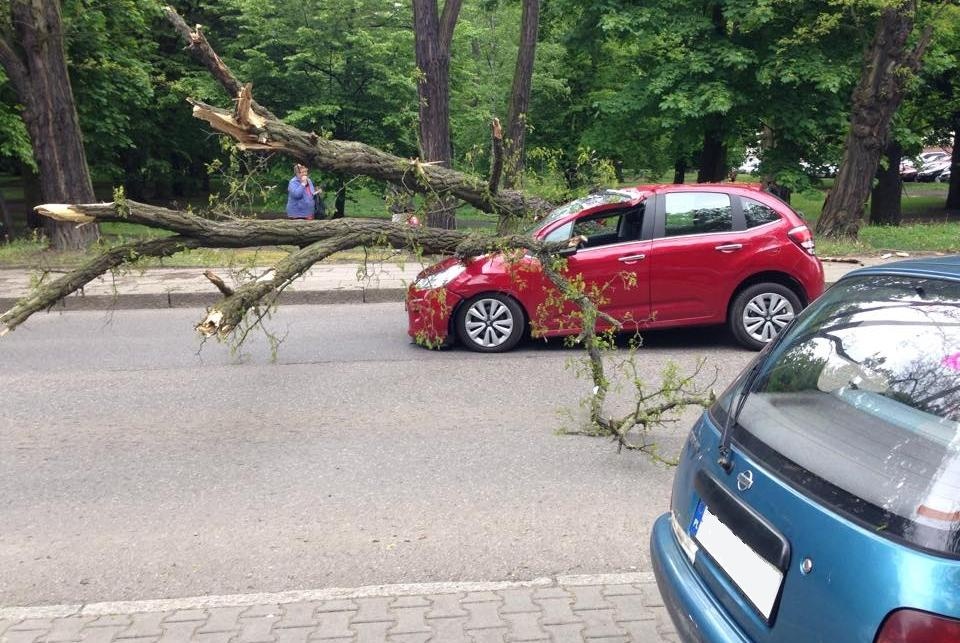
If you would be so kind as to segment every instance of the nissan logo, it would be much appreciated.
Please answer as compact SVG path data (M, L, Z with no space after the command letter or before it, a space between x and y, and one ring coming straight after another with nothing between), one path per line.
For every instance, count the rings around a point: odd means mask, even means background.
M753 473L749 469L738 474L737 479L737 485L738 489L742 492L748 490L752 487L753 483Z

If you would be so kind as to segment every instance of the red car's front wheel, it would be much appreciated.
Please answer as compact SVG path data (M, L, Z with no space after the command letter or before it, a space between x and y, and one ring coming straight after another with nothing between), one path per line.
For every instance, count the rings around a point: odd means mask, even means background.
M524 330L524 314L518 303L508 296L495 293L488 293L474 297L463 304L458 310L455 321L457 334L461 342L468 348L475 351L492 353L509 351L520 341Z

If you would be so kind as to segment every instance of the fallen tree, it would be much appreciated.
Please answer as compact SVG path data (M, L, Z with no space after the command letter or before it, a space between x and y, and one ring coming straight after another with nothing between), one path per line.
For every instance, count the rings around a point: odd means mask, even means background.
M611 383L604 369L604 351L612 347L612 334L596 334L596 321L602 317L616 331L621 324L598 310L599 300L567 278L558 251L577 241L545 243L523 235L493 237L452 230L420 227L385 220L349 219L305 221L248 219L224 215L208 216L153 206L125 199L121 190L113 203L39 205L36 212L55 221L84 225L103 222L135 223L172 232L173 236L115 246L59 278L41 283L14 307L0 315L0 336L16 328L37 312L45 310L99 276L149 257L164 257L186 249L291 246L296 248L260 276L231 289L212 272L205 273L222 297L195 326L203 337L229 338L255 310L253 327L262 319L261 308L274 306L279 295L309 268L333 254L356 247L389 247L408 250L420 255L452 254L464 258L494 251L522 250L537 258L560 294L579 309L581 333L571 340L586 347L585 372L594 384L589 402L591 434L609 436L622 448L641 450L658 459L663 459L645 438L650 428L663 423L664 413L693 404L709 404L713 395L690 377L665 376L663 386L651 394L644 393L634 373L638 401L626 416L612 419L603 409ZM402 159L360 143L328 140L285 124L253 100L251 87L240 83L210 47L199 28L189 30L173 9L166 9L168 18L188 43L188 47L237 102L232 112L192 100L194 115L209 123L212 128L232 138L241 149L285 154L319 169L363 175L398 185L404 190L445 198L456 198L504 219L542 215L554 206L541 198L510 190L497 190L502 163L495 162L492 174L487 180L414 159ZM494 126L494 161L503 160L500 127Z

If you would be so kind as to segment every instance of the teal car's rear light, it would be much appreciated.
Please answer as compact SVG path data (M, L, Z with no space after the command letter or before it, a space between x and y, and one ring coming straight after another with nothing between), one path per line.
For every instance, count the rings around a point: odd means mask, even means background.
M955 643L960 642L960 620L955 619L917 610L902 609L893 612L886 618L878 633L874 643Z

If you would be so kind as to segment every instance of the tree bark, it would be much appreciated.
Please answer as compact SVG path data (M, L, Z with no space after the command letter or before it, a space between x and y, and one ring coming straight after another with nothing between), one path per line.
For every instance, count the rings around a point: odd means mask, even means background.
M681 159L675 162L673 184L685 184L685 174L687 170L687 164L685 160Z
M960 112L956 112L953 119L954 131L954 136L951 160L951 175L946 204L946 208L951 219L955 219L960 218Z
M505 163L504 186L508 188L515 187L525 167L525 138L537 41L539 26L539 0L523 0L523 9L521 25L521 35L507 116L508 120L507 136L504 146Z
M0 37L0 60L23 105L23 116L39 171L42 199L48 202L89 202L95 200L67 67L59 2L55 0L13 0L10 6L13 40L12 44ZM44 228L53 248L59 250L85 248L99 237L97 225L81 227L45 220Z
M854 92L850 123L845 143L844 153L834 185L828 193L823 210L817 223L817 235L836 238L856 238L863 219L864 209L879 162L880 157L887 144L892 120L902 101L905 83L909 72L918 70L923 55L929 43L930 31L925 31L912 52L907 52L906 43L914 26L913 5L907 3L884 9L877 23L874 36L866 51L858 85Z
M438 11L437 0L412 0L414 24L416 62L420 76L418 84L419 108L419 138L421 157L424 161L449 169L452 164L452 153L449 116L449 68L452 37L462 0L446 0L441 15ZM455 210L452 204L441 198L438 206L428 208L427 226L451 229L455 227Z
M723 137L723 132L719 117L712 117L704 134L703 146L700 157L697 182L701 183L722 182L726 177L726 147Z
M870 224L875 225L885 225L900 226L902 217L902 209L901 205L903 184L900 174L900 164L904 150L898 140L894 139L887 144L884 153L888 161L887 167L878 166L877 177L878 181L872 190L870 212Z
M0 194L0 238L8 241L14 237L13 221L5 200L1 191Z

